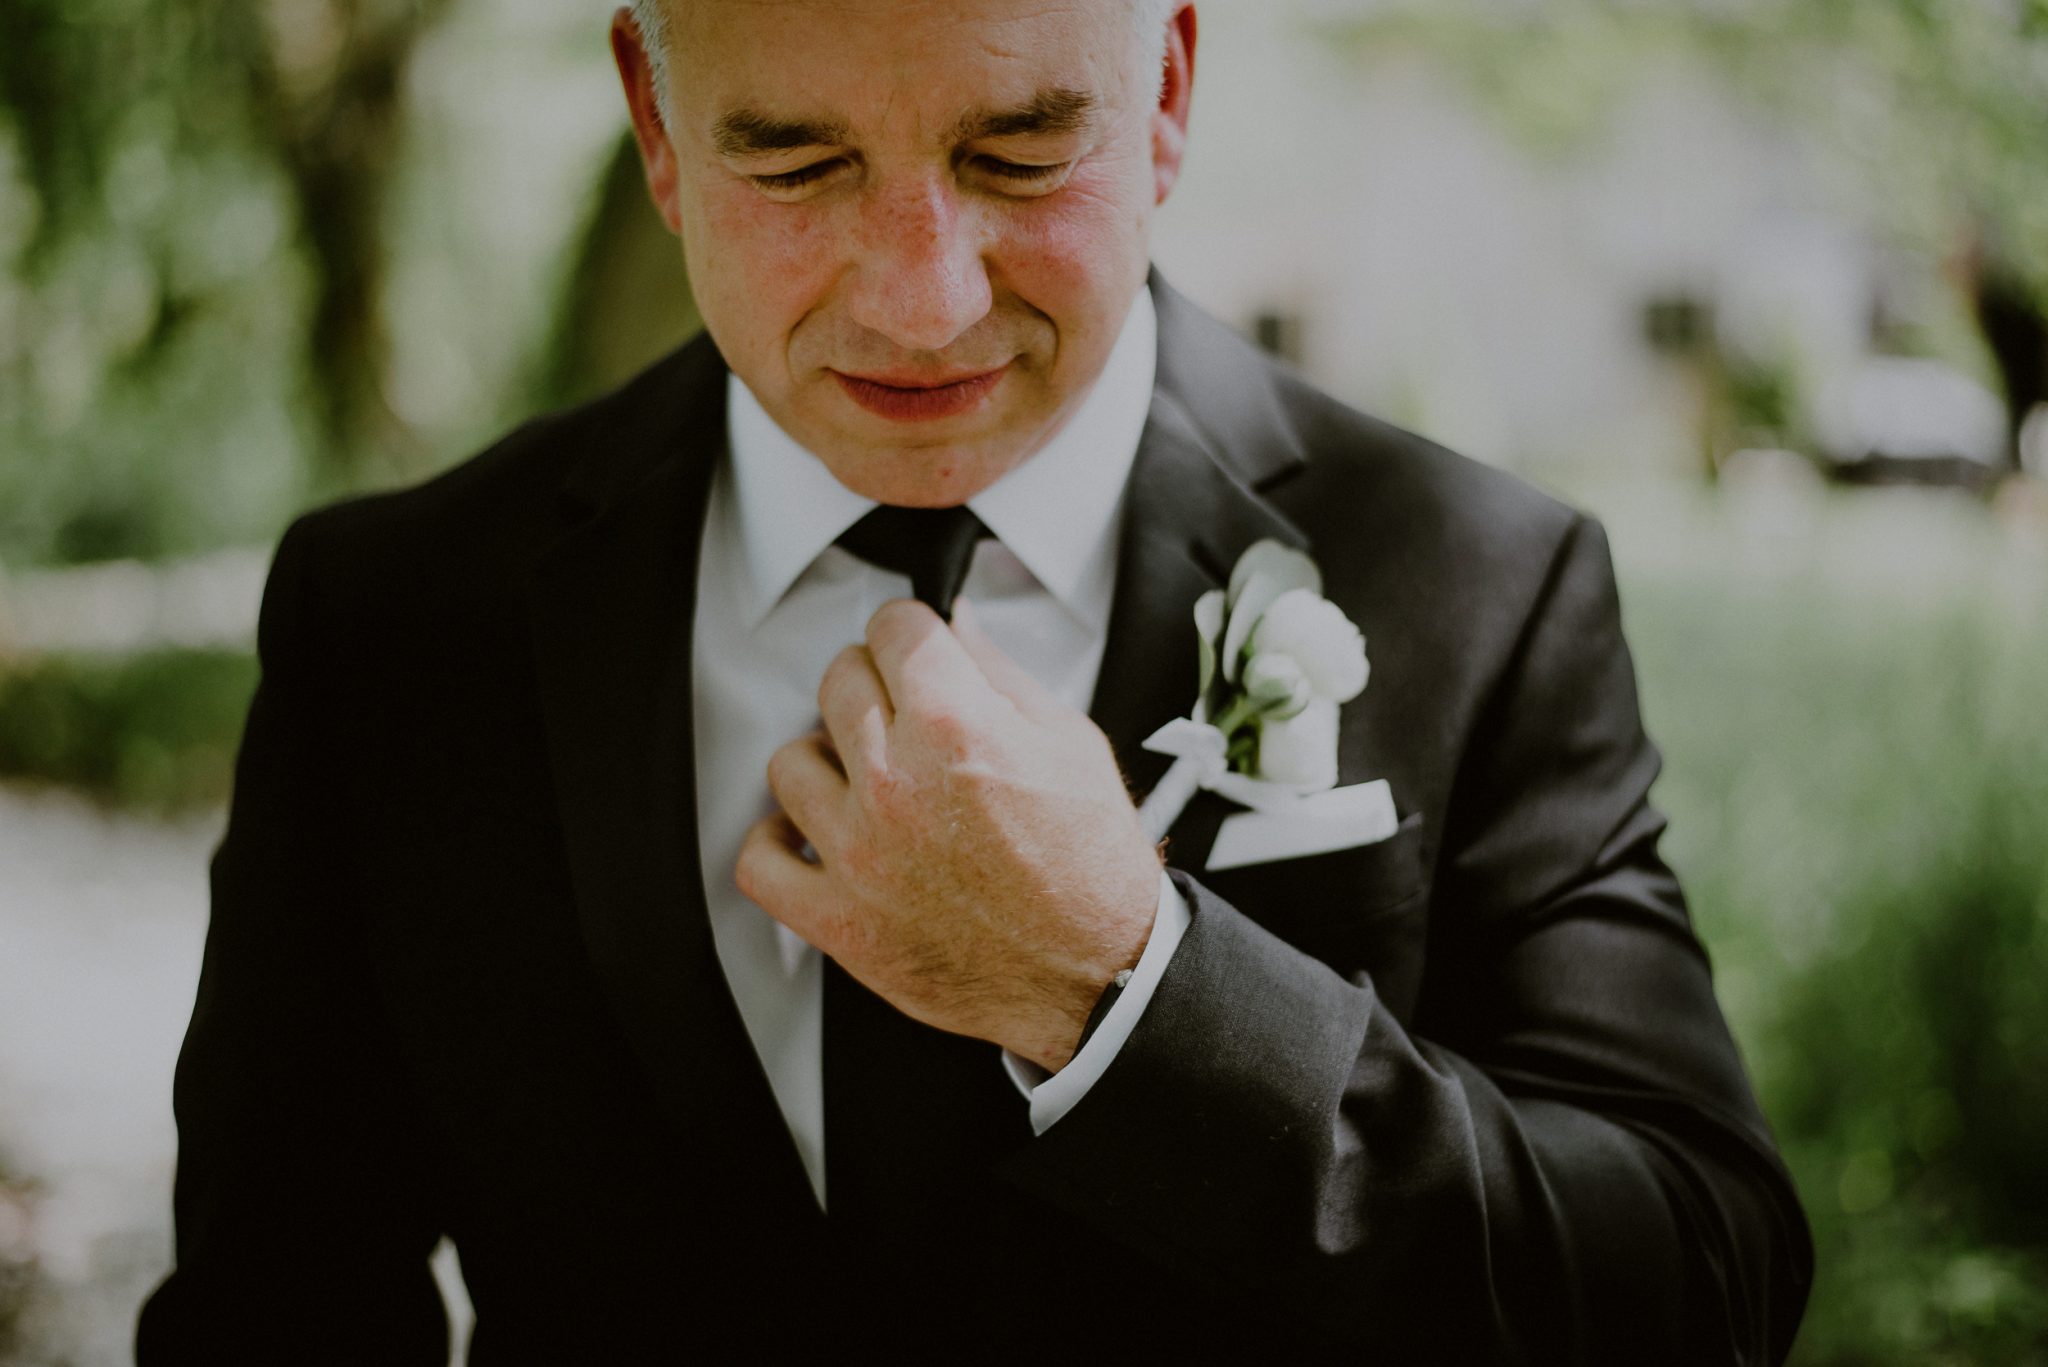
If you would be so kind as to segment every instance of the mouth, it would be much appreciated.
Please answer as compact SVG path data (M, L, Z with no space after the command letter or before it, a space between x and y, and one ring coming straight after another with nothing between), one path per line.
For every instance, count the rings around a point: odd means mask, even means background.
M922 377L906 374L854 375L834 370L830 372L848 396L865 410L891 420L905 422L927 421L964 414L984 402L1008 371L1008 363L988 371L963 375Z

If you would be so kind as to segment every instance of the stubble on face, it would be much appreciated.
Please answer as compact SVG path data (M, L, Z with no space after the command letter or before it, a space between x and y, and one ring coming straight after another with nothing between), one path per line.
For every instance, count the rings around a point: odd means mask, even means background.
M991 0L688 0L672 10L673 142L679 156L682 242L701 313L727 361L777 421L851 489L882 501L936 507L964 501L1040 448L1077 409L1103 366L1145 271L1153 190L1149 60L1120 4ZM999 167L1060 165L1054 180L1021 184ZM1080 118L1003 118L1062 105L1082 104Z

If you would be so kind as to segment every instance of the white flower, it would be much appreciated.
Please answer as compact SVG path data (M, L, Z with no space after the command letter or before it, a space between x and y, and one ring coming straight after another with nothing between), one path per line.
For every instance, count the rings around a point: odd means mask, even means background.
M1367 684L1369 669L1363 636L1355 624L1333 603L1310 590L1297 588L1281 593L1265 609L1249 639L1255 659L1270 654L1293 658L1320 698L1339 704L1357 697Z
M1291 717L1300 711L1316 693L1298 662L1292 656L1269 652L1254 655L1246 666L1243 677L1244 690L1258 708L1261 715L1269 719Z
M1205 705L1218 663L1217 652L1223 632L1226 595L1224 589L1209 590L1199 597L1193 609L1198 639L1198 678L1197 709ZM1203 719L1198 709L1198 719Z
M1228 608L1234 612L1255 580L1268 579L1279 583L1283 588L1304 587L1321 592L1321 573L1309 556L1273 538L1263 538L1249 545L1240 555L1232 570L1227 591Z
M1321 574L1311 558L1270 537L1251 544L1234 565L1227 587L1205 592L1192 607L1198 647L1198 693L1188 716L1167 722L1143 743L1145 749L1174 757L1139 808L1141 824L1154 840L1164 837L1195 792L1206 789L1257 812L1289 811L1309 795L1333 789L1339 780L1339 707L1363 692L1369 672L1363 635L1338 606L1323 598Z
M1222 671L1226 682L1237 683L1245 644L1262 615L1273 601L1290 590L1300 589L1320 593L1321 573L1308 556L1268 537L1253 543L1241 554L1231 573L1226 601L1228 619L1220 649Z
M1259 776L1267 781L1314 786L1317 791L1334 787L1338 778L1338 702L1320 695L1309 700L1301 712L1288 719L1268 719L1261 725L1259 743Z

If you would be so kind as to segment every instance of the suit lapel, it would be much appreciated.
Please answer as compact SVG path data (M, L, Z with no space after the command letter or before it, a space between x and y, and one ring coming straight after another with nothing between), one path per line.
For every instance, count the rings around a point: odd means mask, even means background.
M1160 362L1153 403L1131 472L1108 635L1089 715L1104 730L1137 796L1149 791L1170 762L1141 745L1164 722L1187 713L1194 700L1198 656L1192 606L1202 593L1225 584L1238 555L1258 538L1270 537L1307 551L1307 536L1262 494L1301 467L1302 455L1287 437L1263 359L1238 337L1170 289L1154 274L1151 281L1160 322ZM1200 869L1229 804L1206 792L1198 794L1168 833L1171 856L1180 867Z
M723 443L725 370L708 341L702 338L661 369L668 384L639 407L621 404L623 426L605 452L585 453L567 498L572 526L538 564L532 597L535 657L559 808L583 937L607 999L636 1051L658 1105L713 1172L762 1174L764 1159L778 1180L749 1182L753 1202L785 1200L791 1216L816 1215L797 1155L725 982L710 933L698 855L691 697L691 642L698 554L711 476Z

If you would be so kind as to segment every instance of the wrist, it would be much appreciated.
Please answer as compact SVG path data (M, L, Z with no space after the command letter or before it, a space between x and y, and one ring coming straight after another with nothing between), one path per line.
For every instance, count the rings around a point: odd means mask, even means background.
M1077 1055L1086 1047L1089 1040L1095 1033L1132 979L1135 970L1126 968L1118 971L1103 989L1089 1015L1073 1048L1073 1054Z
M1116 994L1115 979L1121 976L1128 982L1129 968L1112 969L1099 976L1064 980L1055 995L1057 1008L1037 1013L1015 1033L1018 1038L1002 1042L1011 1052L1044 1068L1049 1073L1057 1073L1078 1053L1088 1034L1112 1005Z
M1091 958L1087 965L1068 973L1050 997L1060 1003L1060 1009L1042 1024L1037 1048L1009 1046L1015 1053L1055 1073L1073 1059L1105 1017L1146 952L1158 912L1160 876L1156 871L1142 913L1122 920L1133 931Z

